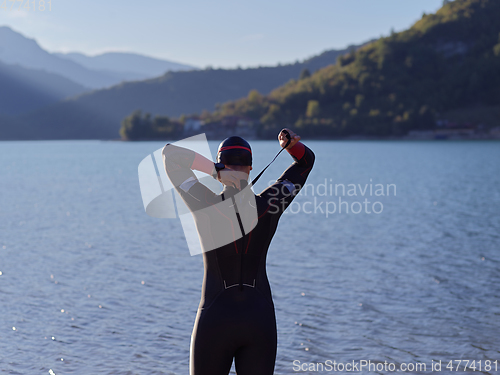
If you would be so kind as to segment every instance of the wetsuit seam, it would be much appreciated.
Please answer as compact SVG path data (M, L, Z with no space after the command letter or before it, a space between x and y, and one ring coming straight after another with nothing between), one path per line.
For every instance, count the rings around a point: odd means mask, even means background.
M209 309L225 290L223 289L222 289L215 295L210 303L206 307L205 305L199 308L199 310L202 310Z
M263 297L265 301L266 301L268 305L274 309L274 305L273 303L265 293L258 288L256 286L254 289L258 291Z
M215 260L219 277L219 285L220 290L219 291L214 298L208 307L213 304L213 303L217 298L224 290L224 284L223 286L224 281L221 270L219 264L218 256L216 250L215 253Z

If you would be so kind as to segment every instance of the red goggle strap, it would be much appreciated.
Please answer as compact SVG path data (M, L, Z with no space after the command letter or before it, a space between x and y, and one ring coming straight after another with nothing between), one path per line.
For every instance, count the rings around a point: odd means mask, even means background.
M242 149L246 150L252 154L251 149L248 148L243 146L226 146L219 149L218 152L219 154L222 151L233 149Z

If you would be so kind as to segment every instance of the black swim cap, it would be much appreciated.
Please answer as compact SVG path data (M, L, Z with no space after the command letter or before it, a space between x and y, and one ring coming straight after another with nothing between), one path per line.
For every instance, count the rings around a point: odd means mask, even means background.
M225 165L231 165L252 166L252 154L250 146L248 142L242 138L238 136L233 136L225 139L219 146L217 156L217 162L221 163Z

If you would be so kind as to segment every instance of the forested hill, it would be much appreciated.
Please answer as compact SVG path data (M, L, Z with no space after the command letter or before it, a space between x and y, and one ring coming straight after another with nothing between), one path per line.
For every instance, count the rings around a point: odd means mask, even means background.
M16 64L5 64L0 61L0 115L15 115L27 110L33 110L56 102L66 97L76 95L86 91L85 87L62 76L42 70L28 69Z
M337 64L321 69L310 77L286 84L265 96L254 93L245 99L225 103L218 111L204 116L206 120L216 120L228 115L242 115L262 120L263 126L261 135L275 134L276 129L286 125L296 127L302 134L336 136L363 135L386 136L407 134L408 130L434 128L436 120L449 111L460 108L478 112L500 105L500 0L456 0L446 4L435 14L426 14L408 30L382 38L356 51L339 58Z
M106 89L94 91L41 109L14 119L0 121L0 139L110 139L119 137L120 124L123 118L138 109L155 114L177 117L183 114L215 110L215 104L247 96L250 90L255 89L264 94L294 78L298 78L304 68L312 72L318 69L336 62L337 57L351 50L355 50L360 46L351 46L343 50L331 50L301 62L279 66L242 69L212 69L170 72L161 77L144 81L128 82Z

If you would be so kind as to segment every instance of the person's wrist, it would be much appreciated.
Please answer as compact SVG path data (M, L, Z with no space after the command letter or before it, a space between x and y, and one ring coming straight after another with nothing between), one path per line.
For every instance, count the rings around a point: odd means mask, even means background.
M299 141L295 141L294 143L293 139L288 146L286 148L287 150L291 150Z

